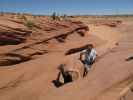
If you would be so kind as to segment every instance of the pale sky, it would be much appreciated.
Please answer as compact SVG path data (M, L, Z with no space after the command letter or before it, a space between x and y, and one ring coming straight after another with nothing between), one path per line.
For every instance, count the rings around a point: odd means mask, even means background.
M86 15L93 14L133 14L133 0L0 0L0 11L7 12L16 12L38 14L45 14L43 15L54 13L52 12L56 12L60 14L82 14Z

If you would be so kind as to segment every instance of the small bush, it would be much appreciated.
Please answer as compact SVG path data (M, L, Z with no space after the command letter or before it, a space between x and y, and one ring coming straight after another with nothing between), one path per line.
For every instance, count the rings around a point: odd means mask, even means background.
M67 17L66 13L65 15L64 13L63 18L66 19Z
M26 26L30 29L32 29L34 26L34 22L30 20L28 20L25 22L25 26Z
M23 14L18 13L17 16L17 18L22 20L27 21L27 19L25 15Z
M4 12L0 12L0 16L4 16Z
M24 19L22 20L27 21L27 19L25 15L21 15L21 19Z
M51 17L52 17L53 20L56 20L56 12L54 12Z

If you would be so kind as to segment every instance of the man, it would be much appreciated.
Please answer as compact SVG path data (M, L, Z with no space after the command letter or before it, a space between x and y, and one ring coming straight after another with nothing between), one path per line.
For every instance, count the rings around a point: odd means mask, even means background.
M59 72L57 76L57 79L53 81L56 87L59 87L63 85L71 82L78 79L79 77L78 72L77 71L73 69L69 69L68 67L70 67L66 64L60 64L58 68L59 70ZM63 79L63 83L61 80L61 76Z
M92 44L88 45L87 45L85 49L86 50L83 50L80 54L80 59L84 65L84 72L83 76L86 76L91 67L92 64L94 63L97 56L97 53Z
M65 67L64 69L65 65L66 64L61 64L59 67L60 72L59 73L57 79L58 81L61 75L62 75L64 79L64 83L67 83L72 82L72 77L69 72L70 71L65 71Z

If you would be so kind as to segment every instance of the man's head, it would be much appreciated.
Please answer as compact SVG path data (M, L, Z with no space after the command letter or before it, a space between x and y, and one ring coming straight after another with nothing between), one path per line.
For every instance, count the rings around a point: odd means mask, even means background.
M92 48L94 48L93 44L88 44L87 46L86 44L86 49L90 51L91 51Z
M88 47L86 49L88 53L90 53L93 47L93 46L94 45L90 44L86 46Z

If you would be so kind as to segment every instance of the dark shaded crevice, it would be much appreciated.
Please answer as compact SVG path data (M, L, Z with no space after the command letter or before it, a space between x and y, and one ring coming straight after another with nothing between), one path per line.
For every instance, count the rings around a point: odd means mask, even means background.
M61 43L64 43L66 38L67 38L68 35L62 35L58 37L56 37L56 40Z
M23 78L24 74L21 75L17 78L15 80L11 81L4 85L5 86L0 87L0 90L3 90L4 89L17 87L22 81L21 79Z
M65 53L65 55L69 55L80 52L88 47L88 45L92 45L91 44L87 44L82 46L81 47L73 48L69 50Z
M30 33L24 32L25 33L13 32L0 32L0 45L15 45L25 42L27 35L28 37Z
M1 58L3 58L0 62L0 66L7 66L11 65L9 66L19 64L25 62L26 62L33 59L34 56L38 55L42 55L48 53L48 51L47 50L43 50L45 51L35 52L31 54L26 56L19 54L12 53L8 53L4 55L1 55Z
M127 59L124 60L129 61L133 60L133 56L128 57Z
M64 42L65 40L63 39L66 39L68 35L75 33L73 32L78 32L79 30L83 30L88 31L90 29L86 26L84 27L80 27L73 30L69 32L68 32L58 35L48 38L47 38L43 40L41 40L39 41L25 46L17 49L18 50L23 49L21 48L25 48L36 45L36 44L47 43L49 40L56 39L60 42Z
M0 66L6 66L18 64L24 62L31 60L31 57L27 57L17 54L12 54L10 53L3 56L4 59L1 61L0 62Z

